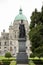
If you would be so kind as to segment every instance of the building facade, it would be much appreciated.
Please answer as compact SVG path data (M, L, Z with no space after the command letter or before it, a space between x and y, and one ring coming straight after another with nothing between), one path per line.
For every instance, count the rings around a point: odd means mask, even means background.
M24 15L23 16L22 10L20 7L19 13L15 18L15 19L12 25L9 26L9 33L6 33L4 29L2 33L1 31L0 44L0 55L3 55L1 56L5 55L6 52L9 52L13 55L11 56L16 56L19 50L18 42L19 36L19 26L21 22L22 19L23 21L23 23L25 27L26 33L26 51L28 55L29 56L31 52L30 49L31 44L30 46L29 35L28 36L29 31L29 27L27 19Z

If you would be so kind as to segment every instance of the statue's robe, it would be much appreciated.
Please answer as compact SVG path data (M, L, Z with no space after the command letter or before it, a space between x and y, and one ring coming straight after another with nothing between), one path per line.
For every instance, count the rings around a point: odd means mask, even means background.
M24 24L20 24L19 29L19 38L25 38L26 36L25 28Z

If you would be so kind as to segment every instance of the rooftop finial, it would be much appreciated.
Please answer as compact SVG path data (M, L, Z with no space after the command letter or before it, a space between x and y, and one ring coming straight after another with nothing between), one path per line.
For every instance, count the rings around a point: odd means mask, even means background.
M22 14L22 9L20 7L19 13Z

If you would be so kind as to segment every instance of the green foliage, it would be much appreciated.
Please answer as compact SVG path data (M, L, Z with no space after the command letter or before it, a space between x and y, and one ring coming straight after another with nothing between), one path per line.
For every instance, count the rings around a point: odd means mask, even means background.
M29 56L34 57L34 56L43 57L43 6L41 12L39 12L35 9L36 10L32 13L30 26L29 38L31 42L32 47L31 48L32 54Z
M38 65L43 65L43 58L35 57L33 58L29 58L29 65L33 65L31 64L35 65L33 64Z
M16 65L16 58L12 57L8 58L9 57L0 56L0 65ZM15 62L12 62L13 61Z
M3 59L2 61L3 65L10 65L10 62L13 60L9 59Z
M38 9L35 9L35 10L32 14L31 18L30 29L34 28L36 24L37 24L41 23L40 18L42 17L40 15L42 14L36 10ZM40 16L40 17L39 18L39 16Z
M5 57L8 58L12 57L10 52L6 52L8 53L5 53Z
M31 55L30 53L30 57L33 58L36 56L32 53Z
M33 61L29 61L29 65L35 65Z

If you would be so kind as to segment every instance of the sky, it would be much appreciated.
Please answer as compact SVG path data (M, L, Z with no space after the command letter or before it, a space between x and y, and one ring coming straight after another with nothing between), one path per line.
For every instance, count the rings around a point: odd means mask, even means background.
M24 16L25 15L26 16L29 23L30 25L30 17L35 8L37 8L39 12L40 10L41 12L42 3L43 5L43 0L0 0L0 35L4 28L5 29L7 33L9 29L10 24L11 26L11 21L13 23L16 16L17 15L18 15L20 7L21 8L22 8Z

